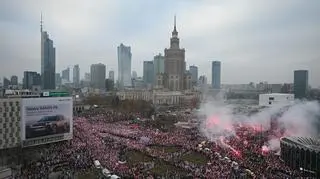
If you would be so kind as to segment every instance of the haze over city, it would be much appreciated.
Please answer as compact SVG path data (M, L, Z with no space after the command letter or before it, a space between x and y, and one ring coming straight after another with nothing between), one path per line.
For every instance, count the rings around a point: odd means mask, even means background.
M195 65L199 67L199 75L205 74L211 83L211 61L218 60L222 62L221 83L244 83L266 81L273 83L293 82L293 71L297 69L309 70L309 84L315 87L320 85L318 78L320 74L318 69L320 65L320 2L316 0L302 1L295 0L275 1L257 1L251 0L237 1L233 0L223 1L211 1L207 0L195 1L172 1L168 0L158 1L139 0L133 1L86 1L78 0L62 1L32 0L28 1L8 0L2 0L0 4L0 58L3 65L0 72L1 77L5 76L18 75L20 80L25 70L40 71L40 14L43 13L44 30L48 31L56 49L56 72L60 72L64 69L79 63L82 79L85 72L89 72L91 63L104 63L107 67L107 71L115 70L117 77L117 46L121 43L131 46L132 58L132 70L137 71L138 76L142 76L143 61L149 60L170 46L169 38L173 29L173 16L177 14L177 31L179 32L180 46L186 50L186 66Z

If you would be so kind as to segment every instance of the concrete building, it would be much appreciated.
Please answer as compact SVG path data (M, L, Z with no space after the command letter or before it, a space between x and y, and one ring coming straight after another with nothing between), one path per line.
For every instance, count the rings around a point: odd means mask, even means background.
M154 81L154 66L153 61L144 61L143 66L143 80L145 84L147 87L151 87L153 85Z
M4 77L3 80L3 88L5 89L9 89L9 87L11 84L11 82L8 78Z
M13 75L12 77L11 75L11 85L13 85L17 86L18 84L18 76Z
M110 71L109 72L109 79L113 81L114 82L115 82L115 78L114 71L112 70Z
M132 71L132 76L131 74L132 78L133 79L139 78L138 77L137 72L136 71Z
M90 81L91 80L91 76L90 73L85 73L84 77L84 81Z
M165 87L166 88L172 91L176 91L183 90L184 84L184 77L186 69L185 54L185 49L181 49L179 45L179 41L178 34L176 27L176 16L174 19L174 27L170 41L170 48L164 50L165 56L165 80L168 81L164 83Z
M276 93L270 93L268 94L260 94L259 97L259 106L266 106L283 105L289 105L294 103L294 94L290 94Z
M20 146L21 142L20 133L21 130L20 125L20 115L21 117L20 110L20 106L21 98L12 98L8 99L4 98L0 98L0 149L5 149L12 148Z
M202 87L207 86L208 82L207 84L207 77L203 75L201 77L200 75L198 82L198 86Z
M295 98L302 99L300 98L305 98L307 94L308 88L308 71L306 70L295 70L294 73L294 92Z
M41 88L44 89L55 89L55 81L56 65L56 61L55 56L56 50L54 46L53 47L53 42L49 37L47 32L42 30L42 19L41 21Z
M198 78L198 67L193 65L189 67L189 71L191 74L191 80L192 86L197 86Z
M91 86L96 89L101 89L101 90L105 89L106 70L106 66L104 64L98 63L100 64L92 64L91 67L90 75L91 73L91 78L90 83L91 81Z
M193 85L192 84L192 75L188 70L184 76L184 90L191 90Z
M56 79L55 78L56 86L57 87L61 86L62 82L61 76L60 73L56 73L55 77Z
M74 87L78 88L80 85L80 70L79 65L75 65L73 69L73 81Z
M216 89L220 89L221 87L221 62L219 61L213 61L212 64L212 88Z
M23 85L23 89L30 89L30 91L33 87L34 86L40 86L41 84L41 77L39 73L30 71L24 71Z
M132 82L131 81L131 60L132 56L131 52L131 48L130 46L126 46L121 43L120 46L117 47L118 59L118 75L119 89L124 89L124 87L130 87Z
M157 75L159 74L163 74L165 71L165 57L160 54L162 53L157 54L159 55L154 56L153 64L154 66L154 83L156 86L157 82Z
M62 79L65 81L70 82L70 68L69 67L67 68L66 69L62 71Z
M139 89L140 90L145 89L145 84L144 80L140 77L136 78L132 78L132 86L135 90Z

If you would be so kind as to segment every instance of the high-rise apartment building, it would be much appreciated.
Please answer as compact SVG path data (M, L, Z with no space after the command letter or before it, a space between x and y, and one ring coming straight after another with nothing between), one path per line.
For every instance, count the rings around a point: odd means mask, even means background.
M114 83L115 78L114 71L112 70L110 71L109 72L109 79L113 81Z
M118 61L118 77L119 89L124 89L122 88L127 87L131 86L132 82L131 81L131 59L132 57L131 48L130 46L126 46L121 43L120 46L117 47Z
M18 85L18 76L13 75L12 77L11 75L11 85Z
M80 83L80 70L79 65L75 65L73 69L73 81L74 87L79 87Z
M184 86L184 82L186 69L185 54L185 49L181 49L179 45L179 42L178 33L176 29L176 16L174 19L174 29L172 33L172 36L170 40L170 48L164 50L165 56L165 70L166 82L164 83L165 87L169 89L169 90L176 91L183 90Z
M156 84L157 76L157 75L162 74L164 74L165 70L164 71L165 67L164 68L165 64L164 66L165 62L165 57L160 54L162 53L157 54L159 55L154 56L153 64L154 66L154 79L155 77L154 81Z
M23 84L23 89L29 89L31 90L33 86L40 86L41 84L41 75L39 73L30 71L24 71Z
M307 94L308 90L308 71L306 70L295 70L294 73L294 92L295 98L302 99L300 98L305 98Z
M105 89L106 70L106 66L104 64L98 63L100 64L92 64L91 67L90 73L91 78L90 83L91 81L91 86L96 89Z
M41 83L42 81L41 88L44 89L55 89L55 76L56 66L55 51L55 47L53 46L53 42L49 37L48 33L42 29L42 18L41 20Z
M221 87L221 62L219 61L213 61L212 64L212 88L216 89L220 89Z
M153 61L144 61L143 66L143 79L144 83L148 86L152 86L154 82L154 66Z
M191 75L191 80L192 86L196 86L197 85L198 77L198 67L193 65L189 67L189 71Z
M70 68L68 67L67 69L63 70L62 71L62 79L68 82L70 82Z

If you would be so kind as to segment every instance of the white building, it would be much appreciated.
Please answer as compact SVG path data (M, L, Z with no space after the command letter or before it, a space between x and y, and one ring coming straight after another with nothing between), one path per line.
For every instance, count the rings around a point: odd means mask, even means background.
M260 94L259 97L259 106L271 106L279 104L279 105L284 104L290 104L294 102L294 94L289 94L275 93L271 93L269 94Z
M126 46L122 44L119 45L117 49L118 55L118 74L119 88L122 89L125 87L130 87L131 85L131 59L132 57L131 48L130 46Z

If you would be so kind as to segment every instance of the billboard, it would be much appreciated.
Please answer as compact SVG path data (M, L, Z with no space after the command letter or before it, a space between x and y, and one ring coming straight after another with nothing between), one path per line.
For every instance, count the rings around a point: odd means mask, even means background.
M26 98L22 99L21 106L21 138L23 146L30 146L37 145L65 140L72 139L73 123L73 104L72 97L49 97L47 98Z

